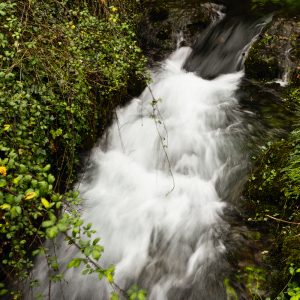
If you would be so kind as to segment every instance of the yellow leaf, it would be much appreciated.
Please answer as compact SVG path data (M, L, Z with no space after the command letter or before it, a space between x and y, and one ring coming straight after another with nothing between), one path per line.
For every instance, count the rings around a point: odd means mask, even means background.
M28 192L27 194L26 192L25 199L26 200L30 200L34 198L35 196L36 198L37 193L35 192Z
M10 129L11 125L7 124L5 124L4 127L4 131L8 131Z
M50 207L50 203L44 198L41 198L41 202L46 209L48 209Z
M2 210L10 210L11 206L9 204L5 203L6 204L2 204L0 207Z
M19 182L21 178L19 175L18 177L17 177L13 179L13 183L17 185Z

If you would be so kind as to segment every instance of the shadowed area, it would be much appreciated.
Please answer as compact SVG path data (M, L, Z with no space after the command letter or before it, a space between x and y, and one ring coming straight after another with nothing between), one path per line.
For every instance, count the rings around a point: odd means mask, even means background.
M225 74L235 72L241 70L243 67L243 61L248 47L252 40L260 31L263 25L263 21L252 20L250 19L245 21L235 17L231 18L224 17L224 19L213 25L200 35L192 47L193 51L184 64L184 69L190 72L194 72L199 76L206 79L212 79L221 74Z

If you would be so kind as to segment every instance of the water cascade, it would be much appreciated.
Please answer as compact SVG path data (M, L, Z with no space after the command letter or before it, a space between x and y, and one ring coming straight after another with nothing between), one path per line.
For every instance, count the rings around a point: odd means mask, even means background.
M116 268L115 282L125 290L134 284L146 289L150 300L202 299L219 300L226 299L223 281L230 268L226 258L229 248L230 225L226 220L226 212L244 175L248 164L246 144L251 138L251 127L246 121L252 113L241 108L235 94L243 77L242 62L249 43L263 26L257 22L243 23L237 20L232 21L225 18L202 35L192 48L180 47L166 59L157 70L152 71L152 81L142 94L117 111L117 118L105 136L92 151L89 168L80 187L81 196L85 200L82 211L83 219L88 223L92 223L105 249L101 262L104 267L114 264ZM65 281L52 285L51 295L53 299L108 299L111 287L93 275L81 275L79 270L68 269L65 273ZM56 252L62 265L66 264L77 252L62 242ZM43 283L47 277L45 263L41 260L33 271ZM39 291L47 295L49 286L45 283Z

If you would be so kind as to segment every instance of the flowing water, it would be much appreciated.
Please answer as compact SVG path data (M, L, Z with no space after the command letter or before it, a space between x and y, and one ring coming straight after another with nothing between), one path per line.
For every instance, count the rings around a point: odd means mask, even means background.
M116 120L100 143L93 149L89 168L80 187L81 196L85 199L81 217L88 223L92 223L105 249L101 262L104 267L114 264L116 268L115 281L121 288L126 289L136 283L147 290L151 300L175 299L219 300L226 299L223 281L230 271L227 255L234 242L230 238L230 224L226 221L226 211L238 197L248 165L248 145L251 140L252 125L248 122L254 114L241 108L235 95L243 76L242 63L247 46L263 26L257 22L247 22L222 20L200 37L193 48L185 47L179 48L152 73L152 81L140 96L134 99L125 107L118 110ZM51 285L51 299L107 299L111 290L110 286L93 275L81 275L78 269L65 271L65 281ZM33 271L43 283L40 292L48 294L46 263L41 260ZM62 243L56 251L62 265L79 253Z

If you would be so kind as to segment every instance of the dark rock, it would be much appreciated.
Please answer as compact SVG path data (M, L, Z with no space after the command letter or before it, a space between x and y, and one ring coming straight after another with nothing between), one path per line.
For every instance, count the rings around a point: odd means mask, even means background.
M165 20L169 17L169 11L164 7L159 7L159 6L150 10L148 16L149 16L149 20L152 22L164 21Z
M145 10L144 17L139 26L138 35L140 42L140 44L149 60L150 65L153 65L154 63L163 59L178 46L177 43L179 42L179 46L184 43L184 45L188 46L192 45L196 35L202 32L210 24L219 17L222 6L212 3L202 3L189 0L181 1L170 0L166 1L154 0L146 0L142 3ZM179 37L183 38L184 42L179 41Z

